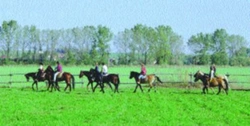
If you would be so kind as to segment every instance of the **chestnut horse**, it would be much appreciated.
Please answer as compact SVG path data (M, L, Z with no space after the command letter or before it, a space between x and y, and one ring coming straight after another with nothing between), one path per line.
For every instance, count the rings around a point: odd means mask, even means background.
M37 72L32 72L28 73L24 75L28 83L31 76L32 80L33 78L32 89L35 90L34 87L35 84L36 86L36 90L38 90L38 82L43 82L48 79L46 79L46 75L43 77L39 77L37 76Z
M194 79L195 77L194 81L197 82L199 80L201 80L203 84L203 88L202 90L204 94L208 93L208 88L211 87L217 87L217 85L219 89L217 95L221 92L221 88L223 88L225 91L227 95L228 93L228 85L229 87L227 76L221 77L223 76L218 76L210 79L209 74L206 74L202 72L200 70L198 71L194 74Z
M53 81L54 73L55 73L51 66L48 66L45 71L46 75L50 77L49 78L52 83L50 85L49 83L48 89L49 89L51 85L51 90L52 92L52 88L55 86L55 87L59 92L60 90L58 84L58 82L63 81L67 82L66 83L66 86L64 90L65 92L69 86L69 91L71 91L71 83L73 87L74 90L75 84L75 80L73 75L67 72L65 72L58 74L56 81L54 82ZM55 83L55 85L53 84Z
M130 77L129 77L130 79L134 78L136 83L136 87L134 91L134 93L135 93L138 87L138 85L143 93L143 90L141 86L141 84L143 84L148 83L150 87L148 90L149 93L152 87L156 88L156 82L160 82L161 84L163 83L160 79L159 77L154 74L152 74L146 75L146 78L141 80L140 82L142 83L138 84L140 83L137 83L139 79L138 76L139 78L140 73L133 71L130 72ZM155 90L156 92L156 89Z

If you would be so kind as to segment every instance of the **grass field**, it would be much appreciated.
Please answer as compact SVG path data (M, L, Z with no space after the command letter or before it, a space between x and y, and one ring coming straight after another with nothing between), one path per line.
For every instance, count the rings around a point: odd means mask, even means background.
M124 66L122 67L110 67L108 72L117 73L121 75L120 93L113 93L110 88L105 87L105 93L97 92L93 93L87 90L85 85L77 85L75 90L71 92L47 92L44 83L39 83L39 91L32 91L30 82L20 84L16 83L12 84L10 89L9 84L2 84L0 87L0 125L63 125L117 125L193 125L246 125L250 124L250 92L246 91L238 91L230 90L228 95L222 92L220 95L216 95L209 89L209 94L205 95L201 94L201 89L192 87L186 88L175 88L174 84L164 83L167 86L157 88L157 92L149 92L141 93L138 89L137 93L132 93L136 84L127 84L122 82L129 82L133 83L133 81L128 79L129 72L132 70L138 71L139 67ZM207 66L168 66L164 67L154 66L148 66L148 73L157 73L165 81L174 81L180 78L184 81L188 81L182 85L188 85L189 76L185 74L194 73L199 69L203 71L208 71ZM32 72L36 70L38 66L0 66L1 74L8 73L23 73ZM240 74L249 74L247 67L217 67L218 73ZM68 71L77 75L80 70L88 70L91 66L80 67L78 66L64 66L64 71ZM23 75L11 76L13 81L26 81ZM0 76L2 82L9 81L9 76ZM237 81L247 81L247 77L241 77ZM60 87L64 88L65 84L60 82ZM75 76L77 82L82 80ZM149 87L142 87L145 91ZM86 82L86 77L82 79ZM229 77L232 81L233 76ZM165 73L173 73L169 75Z
M105 94L98 92L92 93L82 88L78 88L70 93L64 92L48 92L43 89L37 92L32 91L30 88L0 88L0 112L0 124L3 125L65 125L135 125L234 125L248 125L250 122L250 92L230 91L228 96L224 93L217 95L210 93L206 95L202 95L200 90L196 89L161 88L158 88L157 92L143 93L140 92L132 93L133 89L125 86L119 94L114 94L111 90L107 89Z

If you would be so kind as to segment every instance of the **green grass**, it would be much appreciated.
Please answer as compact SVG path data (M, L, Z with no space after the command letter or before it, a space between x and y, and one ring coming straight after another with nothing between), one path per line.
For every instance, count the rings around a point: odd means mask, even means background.
M37 92L30 89L32 88L0 88L0 124L3 125L65 125L111 125L246 125L250 123L250 98L250 92L229 91L229 96L222 92L220 95L216 95L211 92L206 95L202 95L200 89L189 89L167 88L158 88L156 92L144 93L138 92L133 94L134 86L132 87L122 87L120 94L114 94L111 90L106 88L106 93L97 92L93 93L86 90L86 88L76 88L76 90L69 93L67 92L48 92L43 89ZM144 87L145 90L148 87Z
M76 84L76 89L71 92L50 92L46 91L46 86L43 82L39 83L39 91L33 91L31 88L31 82L25 82L24 73L32 72L37 70L37 66L0 66L1 74L20 73L11 77L12 81L22 81L26 83L14 83L10 85L6 83L0 85L0 124L3 125L66 125L116 125L193 125L246 125L250 123L250 92L246 91L238 91L230 90L228 95L222 92L220 95L216 95L209 89L209 94L205 95L201 94L201 88L188 87L189 73L195 73L198 69L208 73L209 69L207 66L147 66L148 73L156 73L164 81L176 81L180 80L184 82L178 86L172 83L164 83L162 87L157 87L157 92L143 93L138 89L136 93L132 93L136 85L127 83L135 83L128 78L131 70L137 71L141 70L139 66L119 66L109 67L109 73L119 73L121 80L119 94L113 93L109 88L105 87L105 94L97 90L94 94L86 89L86 78L83 77L84 85ZM217 66L217 70L218 74L231 74L229 81L249 81L248 76L235 76L238 74L250 74L247 67L223 67ZM89 70L90 66L64 66L64 70L78 76L80 70ZM9 76L0 76L0 82L7 82L11 79ZM248 84L235 83L230 86L242 86L249 87ZM58 83L62 89L66 86L64 82ZM77 82L83 80L75 76ZM147 91L148 87L143 86L144 91ZM196 85L200 85L199 81ZM215 92L218 92L216 87Z

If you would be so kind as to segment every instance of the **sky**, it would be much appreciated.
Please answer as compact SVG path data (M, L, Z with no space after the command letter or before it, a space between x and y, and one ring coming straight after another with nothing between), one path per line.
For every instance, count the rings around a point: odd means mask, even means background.
M250 0L0 0L0 22L12 20L16 20L19 25L23 26L28 25L28 26L33 25L40 29L63 29L88 26L96 26L101 25L110 28L114 34L133 27L137 24L142 24L151 27L156 27L160 25L170 26L176 34L182 36L184 42L187 42L190 37L199 33L212 33L217 29L225 29L229 35L235 34L243 36L250 43Z

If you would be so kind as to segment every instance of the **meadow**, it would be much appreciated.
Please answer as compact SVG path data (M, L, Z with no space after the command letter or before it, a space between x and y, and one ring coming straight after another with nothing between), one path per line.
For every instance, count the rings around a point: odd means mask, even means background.
M43 82L39 83L39 91L33 91L31 88L31 82L21 83L22 84L14 83L10 86L7 84L1 84L0 89L0 124L3 125L87 125L173 125L246 125L250 123L250 91L240 91L230 90L228 95L222 92L220 95L216 95L209 89L209 94L203 95L200 88L189 86L189 77L185 74L194 73L199 69L203 71L208 71L209 66L148 66L148 73L157 73L163 81L174 81L180 78L183 82L184 88L175 87L173 83L163 83L164 86L158 87L156 92L146 92L142 93L138 89L136 93L132 93L136 85L128 83L135 83L128 78L129 72L132 70L138 71L141 67L137 66L114 66L109 68L109 73L119 73L121 76L120 93L113 93L107 86L104 94L98 91L94 93L86 89L86 78L79 79L76 75L76 81L84 80L84 85L76 84L76 89L70 92L66 91L57 92L57 91L50 92L46 91L46 87ZM36 70L38 66L0 66L1 74L8 73L21 73L32 72ZM247 67L217 67L218 73L241 74L249 74ZM79 70L88 70L91 66L86 66L82 67L76 66L64 66L64 71L68 71L75 75L79 74ZM26 81L24 77L16 75L11 77L13 81L18 80ZM5 79L9 80L9 76L0 76L2 83ZM248 79L241 78L237 81L243 81ZM60 83L61 88L65 86L65 83ZM145 91L149 87L144 86L143 88ZM198 81L196 85L201 85ZM233 79L233 76L228 77Z

